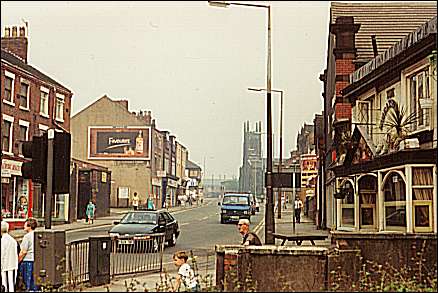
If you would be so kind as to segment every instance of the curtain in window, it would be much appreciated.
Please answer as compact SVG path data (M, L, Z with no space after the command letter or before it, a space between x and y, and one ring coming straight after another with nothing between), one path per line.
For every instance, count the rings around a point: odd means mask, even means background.
M433 181L432 170L431 168L413 168L413 185L416 186L429 186L433 185ZM432 200L433 196L433 192L432 188L414 188L413 190L414 196L414 200Z

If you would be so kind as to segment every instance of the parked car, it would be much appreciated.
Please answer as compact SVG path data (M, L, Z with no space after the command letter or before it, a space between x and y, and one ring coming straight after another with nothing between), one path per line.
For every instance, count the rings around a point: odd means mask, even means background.
M152 239L150 234L160 233L164 233L164 242L169 246L174 246L180 233L178 221L166 210L139 210L137 211L130 211L119 221L114 222L115 226L109 231L109 235L117 241L116 247L142 247L148 250L156 251L161 243L155 238L153 243L145 245L145 240Z
M242 218L250 219L252 212L251 201L249 193L233 193L225 193L222 200L219 204L221 208L220 219L220 223L222 224L229 221L237 221Z

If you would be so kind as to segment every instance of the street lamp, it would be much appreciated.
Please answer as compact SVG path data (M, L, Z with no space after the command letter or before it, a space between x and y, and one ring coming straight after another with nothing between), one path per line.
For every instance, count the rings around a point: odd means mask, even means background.
M272 177L272 129L271 106L271 19L270 6L266 5L243 3L216 1L208 1L209 5L219 7L225 8L231 5L255 7L267 9L267 74L266 78L267 88L266 92L267 118L267 160L266 183L266 194L267 198L266 202L265 223L265 244L275 244L275 240L273 234L275 231L273 206Z
M282 128L283 122L282 124L283 108L283 90L272 90L270 91L280 93L280 125L279 146L279 153L280 151L279 160L278 173L281 173L282 169ZM279 187L278 190L278 197L277 201L278 211L278 219L281 219L281 198L282 194L281 191L281 187ZM253 91L259 91L259 92L263 91L267 91L266 89L254 88L248 88L248 90Z

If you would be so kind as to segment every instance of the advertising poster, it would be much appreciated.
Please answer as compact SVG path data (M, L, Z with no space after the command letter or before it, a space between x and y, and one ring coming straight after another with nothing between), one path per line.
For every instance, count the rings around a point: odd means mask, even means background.
M150 127L119 127L121 128L113 127L89 127L89 159L132 160L150 160Z

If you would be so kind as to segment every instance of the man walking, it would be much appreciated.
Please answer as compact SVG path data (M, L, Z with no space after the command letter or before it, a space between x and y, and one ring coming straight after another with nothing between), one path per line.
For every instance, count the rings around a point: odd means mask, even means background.
M18 257L18 261L21 262L20 267L20 271L23 277L25 285L27 291L37 291L37 286L36 288L33 275L34 263L34 231L37 227L37 220L34 218L29 218L24 225L24 230L28 233L24 235L24 236L20 246L21 249Z
M249 229L250 223L248 219L240 219L237 225L238 226L239 232L242 236L242 241L241 245L262 245L262 244L258 236L254 232L250 232Z
M9 225L6 221L1 221L1 273L2 285L6 292L14 292L15 284L17 276L18 267L17 242L13 237L8 234Z

